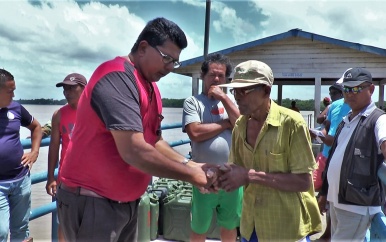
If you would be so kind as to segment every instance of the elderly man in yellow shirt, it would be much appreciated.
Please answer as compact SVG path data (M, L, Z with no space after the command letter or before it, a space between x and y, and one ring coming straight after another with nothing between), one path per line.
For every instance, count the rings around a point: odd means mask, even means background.
M232 146L229 158L229 162L234 164L227 164L224 172L219 179L219 186L228 192L244 185L244 193L241 222L240 226L242 241L309 241L309 236L322 230L321 219L313 187L312 174L315 164L310 137L307 126L301 114L280 106L270 99L271 88L274 80L271 68L263 62L252 60L238 64L235 69L234 77L231 83L219 85L225 87L231 87L230 92L234 94L241 114L234 127L232 138Z

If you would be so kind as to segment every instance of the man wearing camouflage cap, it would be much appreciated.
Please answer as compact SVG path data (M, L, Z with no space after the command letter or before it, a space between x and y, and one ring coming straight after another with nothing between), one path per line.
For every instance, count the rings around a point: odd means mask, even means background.
M280 106L270 99L271 88L274 80L271 68L263 62L252 60L236 65L234 77L231 83L219 86L231 87L230 92L234 94L241 115L235 124L232 135L232 146L229 158L228 170L219 177L220 187L228 192L244 185L244 196L240 226L242 241L307 241L310 235L320 232L322 228L317 202L315 197L311 173L315 167L315 162L312 150L311 141L307 126L301 114Z
M80 97L87 83L86 77L78 73L71 73L66 76L63 81L56 84L56 87L63 87L63 94L67 102L67 104L54 112L51 121L51 136L48 154L48 170L46 188L47 194L56 197L57 186L59 183L54 176L54 172L58 162L58 159L61 165L65 155L75 126L77 108ZM58 230L58 236L59 242L65 241L63 233L59 223ZM60 157L59 156L59 150L61 144ZM60 171L61 166L59 168Z

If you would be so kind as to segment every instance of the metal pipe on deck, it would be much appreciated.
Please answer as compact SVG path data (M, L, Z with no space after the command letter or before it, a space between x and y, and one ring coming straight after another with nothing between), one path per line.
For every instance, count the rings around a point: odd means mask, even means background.
M204 45L204 57L206 57L208 53L209 40L210 24L210 14L211 2L210 0L206 0L206 7L205 24L205 28Z
M204 41L204 54L203 52L204 58L208 55L209 42L210 24L210 14L211 4L211 0L206 0L206 7L205 20L205 24ZM204 84L202 81L201 87L202 85L202 91L204 88ZM198 91L198 86L197 89ZM193 95L195 95L194 93Z

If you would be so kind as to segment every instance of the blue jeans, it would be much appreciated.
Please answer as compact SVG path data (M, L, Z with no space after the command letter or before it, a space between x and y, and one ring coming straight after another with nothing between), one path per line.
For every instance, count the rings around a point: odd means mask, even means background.
M31 200L31 181L29 173L22 178L15 181L0 181L0 242L7 242L8 233L10 230L10 241L22 241L29 237L29 229L28 225L30 216Z
M256 231L254 230L251 236L250 240L248 240L242 237L241 240L241 242L258 242L258 238L256 234ZM309 237L310 236L306 236L306 237L299 241L304 242L309 242L311 241Z
M241 242L258 242L258 237L257 239L256 231L254 230L251 236L250 240L245 239L244 237L241 238Z

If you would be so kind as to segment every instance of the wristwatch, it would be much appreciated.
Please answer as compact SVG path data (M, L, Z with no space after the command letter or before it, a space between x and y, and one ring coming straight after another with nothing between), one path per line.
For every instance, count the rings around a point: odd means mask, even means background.
M185 165L190 161L192 160L190 159L184 158L184 160L182 162L183 165Z

